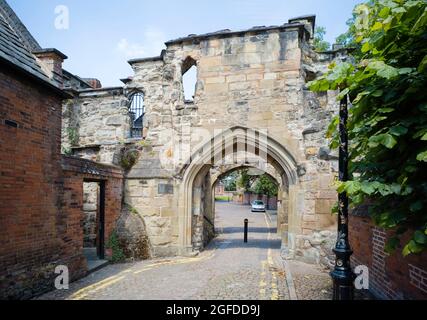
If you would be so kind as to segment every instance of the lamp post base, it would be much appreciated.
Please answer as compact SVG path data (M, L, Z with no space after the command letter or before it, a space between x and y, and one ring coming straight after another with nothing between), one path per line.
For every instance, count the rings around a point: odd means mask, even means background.
M333 300L354 300L354 285L353 283L354 279L354 275L351 271L349 272L337 272L335 269L331 274L333 281Z
M354 281L356 277L351 268L350 261L350 257L352 253L351 249L346 248L344 249L334 249L337 258L334 270L330 274L333 280L333 300L354 300Z

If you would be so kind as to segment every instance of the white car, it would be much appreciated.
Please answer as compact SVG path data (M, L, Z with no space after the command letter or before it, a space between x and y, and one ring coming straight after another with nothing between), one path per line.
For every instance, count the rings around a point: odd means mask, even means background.
M266 207L264 202L260 200L256 200L252 202L252 206L251 211L254 212L266 212Z

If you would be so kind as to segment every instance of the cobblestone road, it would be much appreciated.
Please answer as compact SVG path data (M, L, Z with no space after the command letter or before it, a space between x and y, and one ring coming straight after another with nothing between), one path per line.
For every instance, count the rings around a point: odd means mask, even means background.
M280 300L289 299L289 293L286 283L285 273L280 262L280 240L275 233L275 215L259 213L251 213L249 207L223 203L217 203L217 217L216 224L219 229L219 235L203 253L193 258L179 258L164 260L153 260L126 264L110 265L70 285L70 289L66 291L54 291L43 296L38 299L88 299L92 300L119 299L134 300L139 299L172 300L189 299L236 300L240 299L257 300ZM245 218L249 219L250 231L248 244L243 243L243 222Z

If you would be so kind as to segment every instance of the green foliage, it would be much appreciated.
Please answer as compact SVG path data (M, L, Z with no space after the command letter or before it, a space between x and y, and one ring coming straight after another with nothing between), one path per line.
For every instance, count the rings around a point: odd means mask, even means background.
M119 240L117 235L116 232L113 232L110 237L106 245L106 248L112 250L112 254L111 261L114 263L119 263L124 261L125 259L125 255L122 248L121 248Z
M236 191L236 181L235 179L233 180L227 180L225 186L225 191L230 192Z
M269 197L277 196L278 192L278 187L277 185L268 175L264 174L257 179L253 187L252 186L252 191L257 194L264 195L268 196Z
M135 208L131 206L129 206L129 208L128 208L130 213L134 214L135 215L139 215L138 210Z
M329 50L331 46L330 43L324 40L324 37L326 33L326 29L323 27L319 27L321 26L317 27L316 27L315 31L314 40L314 46L315 50L319 52L323 52Z
M249 192L251 191L251 187L254 180L254 177L249 175L247 169L240 171L240 176L237 181L237 185L239 188L243 188L245 192Z
M72 156L73 153L71 149L69 148L62 147L61 149L61 153L66 156Z
M239 177L239 173L238 171L234 171L229 174L222 179L221 178L221 182L225 185L224 186L225 191L230 192L236 191L237 187L237 181Z
M140 151L137 149L133 147L125 147L121 149L120 160L120 166L127 171L131 169L136 163L138 160L140 155Z
M80 137L79 136L77 129L72 127L68 127L67 130L68 139L71 146L77 146L79 142Z
M312 91L341 90L338 100L349 96L352 105L349 109L349 118L348 127L350 143L350 172L353 181L338 184L338 191L347 193L355 206L369 199L373 203L371 214L377 225L395 231L395 235L387 245L387 250L392 251L399 247L401 237L407 230L415 230L412 239L404 245L403 254L419 253L427 248L427 89L427 2L422 0L407 1L401 0L373 0L356 7L349 31L342 39L343 42L355 44L354 62L345 62L330 66L329 72L309 85ZM328 130L332 148L339 147L338 128L339 119L335 117Z
M228 196L215 196L215 200L218 201L229 201L232 199Z

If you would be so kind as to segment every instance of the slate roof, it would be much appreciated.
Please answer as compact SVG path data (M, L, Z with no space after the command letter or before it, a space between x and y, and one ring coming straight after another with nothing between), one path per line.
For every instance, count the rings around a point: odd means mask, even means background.
M52 85L54 85L52 81L46 76L37 62L35 57L32 53L32 51L38 51L42 50L40 46L28 31L10 7L5 0L0 0L0 59L5 60L9 63Z

